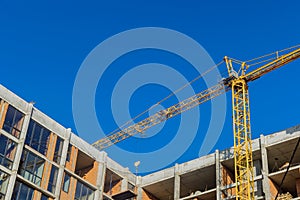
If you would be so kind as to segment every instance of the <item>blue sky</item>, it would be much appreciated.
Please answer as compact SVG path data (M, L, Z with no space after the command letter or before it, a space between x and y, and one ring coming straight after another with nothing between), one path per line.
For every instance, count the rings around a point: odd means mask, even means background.
M114 35L127 30L143 27L159 27L171 29L187 35L203 46L217 64L225 55L244 60L288 47L299 44L300 22L299 9L300 3L294 0L287 3L275 3L271 1L178 1L105 1L15 1L1 0L0 5L0 44L1 76L0 83L26 100L36 102L36 107L66 127L72 128L73 132L77 133L72 113L72 92L76 75L82 63L89 53L101 42ZM299 94L299 83L300 61L296 61L249 84L250 86L251 121L253 138L257 138L261 134L269 134L299 124L300 120ZM156 62L172 66L186 76L189 81L197 75L184 60L166 52L146 50L126 55L115 61L103 80L110 81L107 87L98 88L96 96L96 105L97 115L104 131L108 133L116 128L109 106L112 84L119 79L121 75L135 66L150 62ZM162 130L154 137L142 140L136 138L120 144L121 147L136 152L143 152L152 151L160 148L166 144L174 137L173 130L177 128L180 117L165 124ZM170 89L154 84L141 87L131 97L129 109L132 116L138 114L169 94ZM201 131L207 131L210 106L209 103L200 108L201 116L199 132L191 146L177 159L169 165L180 163L197 157L202 139ZM230 93L227 96L227 109L225 125L215 148L224 149L233 146ZM97 133L89 133L89 136L79 133L81 137L90 141L97 137ZM119 160L122 164L131 167L129 163ZM178 102L174 97L169 104ZM205 89L199 86L193 86L198 90ZM180 69L180 64L188 67Z

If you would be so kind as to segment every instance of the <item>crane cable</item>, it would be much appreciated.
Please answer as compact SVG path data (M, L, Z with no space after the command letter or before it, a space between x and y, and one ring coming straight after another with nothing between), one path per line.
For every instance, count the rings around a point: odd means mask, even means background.
M199 79L203 77L213 70L220 66L220 65L225 62L223 61L220 62L210 68L206 71L195 78L191 81L187 83L173 92L169 94L169 95L158 102L146 110L136 116L130 120L128 121L120 127L117 128L105 136L109 136L112 135L118 131L125 127L136 119L140 117L146 113L147 112L161 104L163 102L170 98L185 88L193 83Z
M290 159L289 164L284 175L282 179L278 190L276 195L275 200L277 200L278 196L281 191L282 186L288 172L294 157L300 142L300 136L298 140L298 141L293 151L292 155Z
M277 51L260 56L249 60L243 61L239 60L235 58L230 58L232 61L233 62L237 64L247 63L248 67L253 66L270 61L277 59L279 55L278 55L279 53L287 51L293 49L298 48L300 47L300 43L299 45L297 45L287 48ZM254 61L258 61L253 63L250 63ZM265 58L267 59L262 60L260 60L264 58ZM276 55L275 56L274 58L272 55ZM267 58L268 57L270 57L271 58Z
M108 134L106 135L108 136L112 135L126 126L132 122L136 119L140 117L150 110L156 107L162 103L182 90L204 76L223 63L225 62L223 61L222 61L217 64L213 66L202 74L201 74L191 81L187 83L178 89L176 90L166 97L149 108L130 120L125 123L120 127L117 128ZM279 52L282 52L299 47L300 47L300 44L288 48L282 49L282 50L271 53L245 61L247 63L255 61L272 55L278 55ZM271 58L261 61L254 63L247 66L251 66L256 65L273 59L275 58ZM236 59L230 58L234 62L238 64L241 64L245 62Z
M300 47L300 44L290 47L277 51L263 55L246 61L244 62L248 63L256 60L260 60L259 59L267 57L278 53L286 51Z

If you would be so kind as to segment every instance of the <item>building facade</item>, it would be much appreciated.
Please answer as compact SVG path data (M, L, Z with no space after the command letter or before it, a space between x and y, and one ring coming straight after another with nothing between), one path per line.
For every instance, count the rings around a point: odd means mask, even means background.
M0 200L52 200L56 199L99 200L116 200L135 199L139 200L202 199L209 200L218 199L235 199L233 149L231 148L221 151L216 150L214 153L144 176L136 176L126 168L109 158L104 151L99 151L66 128L62 126L22 99L4 87L0 85ZM255 193L256 199L274 199L278 191L280 184L293 151L300 136L300 125L292 128L266 136L262 135L253 141L253 152L255 183ZM296 199L300 199L300 148L298 148L284 182L279 193L287 194Z

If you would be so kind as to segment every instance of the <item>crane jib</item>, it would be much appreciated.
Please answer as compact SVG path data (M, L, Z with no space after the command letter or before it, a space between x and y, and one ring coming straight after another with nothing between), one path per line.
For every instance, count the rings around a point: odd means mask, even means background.
M188 110L220 95L230 90L231 88L232 81L239 79L242 79L248 82L252 81L262 76L267 73L276 69L300 57L300 48L299 48L289 53L284 55L283 55L272 61L244 75L240 76L230 76L227 78L223 78L220 83L197 94L164 110L162 110L147 118L137 123L120 130L111 134L106 137L95 142L93 146L100 150L102 150L110 146L126 139L136 134L145 132L148 129L179 114Z

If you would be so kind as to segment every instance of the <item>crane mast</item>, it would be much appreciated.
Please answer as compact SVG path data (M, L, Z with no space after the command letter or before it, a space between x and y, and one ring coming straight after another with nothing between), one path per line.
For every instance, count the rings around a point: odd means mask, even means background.
M227 86L231 86L232 96L233 134L234 132L234 162L235 172L236 194L236 200L250 200L254 199L254 182L253 167L252 148L251 135L250 116L249 97L248 86L246 80L238 76L238 74L233 69L231 60L226 57L224 58L230 77L228 82L226 82ZM244 67L246 63L242 63L242 67Z
M126 139L136 134L144 132L150 128L160 123L178 115L222 94L230 90L232 91L233 130L234 136L234 155L236 199L239 200L254 200L254 179L253 168L252 145L251 136L250 115L248 83L278 68L299 58L300 56L300 48L293 50L291 50L287 53L280 56L278 52L276 54L276 58L272 59L272 61L264 62L265 64L247 73L246 72L251 66L246 62L242 62L238 72L235 71L232 64L234 60L225 56L224 58L228 72L228 77L223 79L220 83L174 105L166 109L162 110L147 118L137 123L114 132L106 137L95 142L93 146L100 150L102 150L110 146Z
M232 87L232 101L233 121L234 143L234 161L235 171L236 193L236 199L246 200L254 199L254 180L253 169L252 146L251 137L250 116L249 99L248 86L245 80L241 79L233 80Z
M276 58L276 59L254 70L247 74L245 74L249 66L244 61L241 65L240 71L241 71L240 77L237 72L235 72L232 66L232 61L227 57L224 58L228 70L229 76L229 81L225 82L227 86L231 86L232 96L233 125L234 141L234 160L235 172L236 194L236 200L245 200L254 199L254 179L253 168L252 145L251 137L250 114L248 82L255 80L260 77L300 57L300 49L296 49L296 50Z

